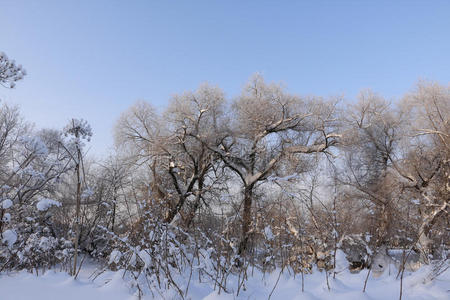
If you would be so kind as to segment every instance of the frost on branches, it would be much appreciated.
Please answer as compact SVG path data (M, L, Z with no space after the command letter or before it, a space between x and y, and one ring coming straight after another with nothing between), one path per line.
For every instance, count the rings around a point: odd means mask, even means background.
M92 136L92 131L91 127L86 120L80 119L73 119L64 127L63 131L66 136L71 135L77 138L82 139L86 139L88 142Z
M61 231L62 227L59 221L55 223L54 217L59 211L62 203L53 199L58 197L58 189L63 181L65 174L74 167L70 162L70 155L64 150L66 146L61 131L44 129L37 131L32 131L30 126L22 121L16 108L3 105L0 109L0 135L3 141L0 145L0 179L2 183L0 187L0 269L23 269L46 268L58 263L64 263L73 253L71 242L66 239L68 232Z
M16 82L22 79L26 74L26 70L20 64L16 64L14 60L9 59L4 52L0 52L0 84L8 88L14 88Z
M21 119L17 108L3 105L0 110L0 270L25 269L35 271L59 266L76 278L85 258L95 262L99 276L110 271L120 271L136 293L157 296L174 291L168 299L189 297L190 288L200 282L210 284L216 292L238 297L250 289L249 278L253 272L282 281L286 275L297 279L320 277L327 282L320 289L333 291L341 274L354 273L362 290L366 274L379 275L392 267L399 278L419 265L430 265L428 278L436 278L447 269L450 240L448 231L450 155L448 129L450 89L432 85L424 87L406 98L404 106L395 107L374 93L362 93L359 100L346 108L321 98L302 98L286 93L282 86L265 83L261 77L255 77L231 106L219 88L204 85L197 91L174 96L166 111L160 114L149 103L139 102L122 115L116 127L117 152L101 161L84 155L83 146L92 137L92 129L84 119L71 119L63 130L35 130Z

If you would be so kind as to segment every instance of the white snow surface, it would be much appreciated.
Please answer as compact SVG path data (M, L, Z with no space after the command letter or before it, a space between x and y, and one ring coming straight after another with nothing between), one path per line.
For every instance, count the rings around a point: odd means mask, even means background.
M267 299L273 290L271 300L316 300L321 299L340 300L365 299L369 300L382 299L398 299L400 284L400 280L396 278L396 270L391 270L376 278L371 276L367 284L366 293L362 292L367 269L357 274L352 274L347 270L341 270L334 279L329 275L330 292L327 286L325 272L314 270L314 274L306 274L304 281L305 292L301 292L301 274L294 276L286 271L280 274L280 270L264 274L259 271L248 269L249 279L237 297L238 277L232 275L227 285L228 293L214 291L214 285L212 281L206 281L198 282L197 275L193 274L185 299L226 300L231 299ZM129 281L122 279L124 271L105 271L93 281L89 278L94 271L92 266L83 267L79 277L75 280L64 272L47 271L45 274L37 276L26 272L0 273L0 281L1 299L8 300L23 300L27 299L46 300L50 299L79 300L100 299L117 300L138 299L136 290ZM406 272L403 283L403 300L421 300L450 299L450 269L433 281L427 280L431 267L424 267L414 273ZM145 294L141 299L180 299L179 295L173 290L162 290L150 292L144 290ZM176 277L177 283L183 291L186 291L189 274Z
M98 280L94 282L89 281L88 278L79 278L75 279L67 274L62 272L48 271L45 274L37 276L25 271L16 273L0 274L0 281L1 299L6 300L51 300L55 299L72 300L88 300L92 299L99 300L122 300L135 299L126 286L119 272L107 274L110 277L101 277L102 281Z
M10 249L17 240L17 233L13 230L7 229L9 230L5 230L2 234L2 243L6 243Z
M36 204L36 208L40 211L44 211L48 210L51 206L61 206L61 203L57 201L51 199L43 198Z
M274 236L270 226L266 226L264 230L265 235L268 241L269 240L273 240L274 238Z
M6 199L2 201L2 207L3 209L7 209L11 207L13 204L13 203L10 199Z
M114 263L118 263L122 255L123 254L119 251L115 249L115 250L112 251L110 255L109 264L112 264L114 261Z
M10 222L11 218L11 214L9 213L4 213L3 220L3 222L7 223Z

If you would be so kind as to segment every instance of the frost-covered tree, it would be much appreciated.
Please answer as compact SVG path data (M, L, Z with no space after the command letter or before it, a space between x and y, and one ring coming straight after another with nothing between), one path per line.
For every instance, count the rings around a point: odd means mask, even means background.
M359 101L349 107L345 120L349 125L343 149L345 156L345 167L340 174L339 179L344 186L345 197L360 202L364 208L360 209L360 213L365 212L368 223L360 222L355 229L361 233L372 233L375 238L370 241L378 249L381 245L385 249L392 246L409 247L421 252L423 261L427 261L430 254L437 254L437 248L449 238L442 227L448 214L449 200L448 196L449 152L448 142L449 130L449 88L437 84L421 82L413 92L406 95L401 103L391 104L373 93L363 93Z
M119 216L119 211L122 205L124 207L126 185L127 185L130 172L126 164L117 156L110 156L105 162L101 164L100 172L98 177L101 179L100 184L104 192L105 201L101 202L106 208L107 219L106 228L110 228L111 232L116 232Z
M21 80L26 74L26 70L20 64L16 64L14 60L8 58L4 52L0 52L0 84L8 88L14 88L17 81Z
M442 228L447 220L450 208L450 87L431 82L419 82L414 91L405 96L401 106L408 115L406 131L407 138L404 142L404 159L399 162L396 169L403 186L407 192L407 196L417 209L420 221L416 230L417 240L417 248L421 250L426 261L429 254L436 254L439 246L436 238L440 237L441 241L448 240L448 234ZM433 229L440 223L439 229Z
M151 173L152 180L151 189L153 193L153 197L167 203L166 211L163 218L165 223L170 223L175 219L189 225L194 217L197 210L202 204L210 201L204 195L212 192L212 186L217 178L210 177L216 158L207 146L219 138L218 131L223 125L225 101L222 90L204 84L196 91L174 96L171 100L169 107L163 116L159 116L149 104L142 102L136 104L123 114L116 127L116 142L124 147L131 147L135 161L140 164L146 163Z
M83 140L90 141L92 134L92 130L89 124L84 119L72 119L65 127L63 131L66 136L70 137L66 151L70 154L71 158L75 165L75 169L77 185L76 194L76 209L74 230L75 232L74 245L74 255L72 273L73 277L77 275L77 270L78 266L77 261L81 226L80 222L81 218L80 212L81 208L81 191L83 179L82 175L83 163L83 153L82 151L84 144Z
M366 201L372 216L374 241L377 247L386 244L390 234L392 237L392 230L391 226L395 211L397 198L395 196L396 190L396 182L392 177L392 172L396 166L399 154L399 143L402 136L402 131L405 120L401 111L395 110L393 106L383 98L369 90L361 93L358 97L358 102L349 105L345 119L347 126L344 153L344 159L348 172L343 172L339 178L342 184L352 187L346 192L351 196Z
M323 153L336 144L338 135L335 131L335 103L317 99L303 99L285 92L281 85L273 84L267 84L261 76L257 75L248 82L240 97L235 100L232 108L233 120L230 127L223 131L220 141L216 146L210 148L222 161L226 167L236 174L242 184L242 213L241 240L239 246L239 253L244 254L248 244L252 220L252 208L255 190L258 184L265 181L271 174L282 174L290 171L282 164L288 156L295 156L314 153Z
M11 268L26 268L30 269L49 266L57 262L61 262L69 257L62 252L64 247L71 247L66 242L63 236L58 233L54 223L54 207L58 207L62 204L54 199L56 190L60 182L60 178L71 168L69 158L63 149L61 132L50 130L43 130L35 132L31 130L21 131L20 136L15 139L9 152L8 160L3 160L6 164L2 170L2 179L3 183L1 192L2 202L0 229L3 240L0 257L4 267ZM15 131L10 130L9 134Z

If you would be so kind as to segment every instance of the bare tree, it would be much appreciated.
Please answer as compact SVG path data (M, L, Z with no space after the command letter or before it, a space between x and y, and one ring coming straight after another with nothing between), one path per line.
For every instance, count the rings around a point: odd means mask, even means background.
M448 146L449 89L436 84L420 83L416 90L405 97L400 106L394 106L372 92L361 93L359 103L350 106L346 120L350 126L346 140L346 171L341 173L340 181L349 187L347 195L368 201L369 215L372 209L377 209L372 217L377 239L375 246L387 245L393 242L392 238L406 228L411 233L410 214L416 213L420 221L415 232L416 248L423 252L423 261L427 261L427 255L433 252L433 243L430 238L431 228L448 214L448 172L449 150ZM404 247L409 243L404 235Z
M387 243L388 236L391 231L392 214L395 207L392 202L396 200L392 194L395 190L395 184L389 171L394 170L397 163L398 145L402 136L401 130L404 123L404 119L401 113L393 110L389 102L371 91L364 91L359 96L359 101L355 104L349 106L346 119L348 125L345 142L345 161L348 171L340 178L340 182L353 187L348 191L363 199L367 199L372 206L370 210L374 209L374 226L376 237L375 243L377 247Z
M252 220L251 210L256 186L274 172L282 172L282 163L284 158L289 155L325 152L336 144L338 135L334 131L334 116L336 103L331 103L317 99L304 100L286 93L280 85L272 84L266 84L261 76L257 75L252 78L243 91L241 96L233 103L233 111L235 117L230 127L224 129L216 146L208 146L222 161L226 167L233 171L241 181L243 198L242 225L241 240L239 246L239 254L243 254L247 248Z
M132 148L130 156L137 164L146 165L153 175L152 188L154 196L160 198L169 203L164 219L169 224L182 210L187 202L192 202L190 210L184 217L186 225L190 223L196 211L202 202L205 203L204 193L210 189L204 185L214 184L214 179L207 181L208 172L213 168L214 158L207 146L211 140L216 138L215 133L222 122L224 110L224 98L221 90L204 84L195 93L186 93L174 96L168 109L163 116L159 116L149 104L142 102L136 104L123 115L116 126L116 141ZM205 143L199 141L198 137L202 138Z
M117 221L117 217L119 206L121 203L120 198L122 198L124 193L125 185L127 184L129 173L129 169L125 163L117 156L110 156L105 163L101 165L101 183L104 183L105 187L106 200L102 203L103 205L107 204L112 206L111 210L109 211L110 217L107 223L107 228L110 226L112 232L115 232Z
M409 116L405 145L405 161L399 167L398 173L403 180L403 184L408 191L411 198L419 201L419 213L421 221L417 231L417 247L422 250L425 259L428 254L432 254L434 246L430 234L434 225L440 221L448 218L450 202L450 88L431 82L419 82L415 91L406 96L403 101L402 106Z

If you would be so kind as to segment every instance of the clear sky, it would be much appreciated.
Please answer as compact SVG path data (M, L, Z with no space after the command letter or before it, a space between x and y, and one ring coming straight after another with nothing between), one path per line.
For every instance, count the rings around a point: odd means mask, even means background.
M255 72L260 72L269 80L284 82L292 93L328 96L344 94L350 100L362 89L369 87L389 98L398 97L410 90L419 77L448 83L450 79L450 1L312 1L124 1L101 0L46 1L0 0L0 50L25 66L28 74L13 90L0 89L0 100L20 105L23 116L38 127L62 128L71 117L82 117L90 122L94 131L90 153L104 154L112 143L112 128L120 113L137 100L146 100L163 109L171 95L196 88L200 83L207 81L221 86L229 97L236 96L248 78Z

